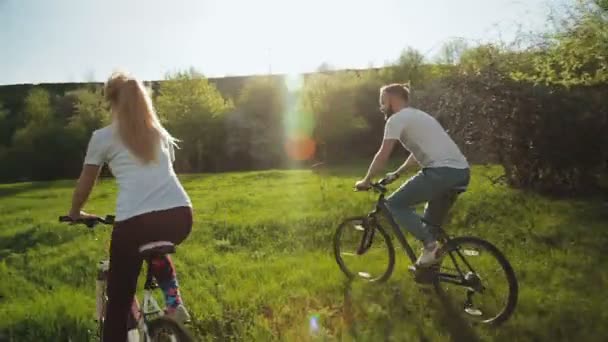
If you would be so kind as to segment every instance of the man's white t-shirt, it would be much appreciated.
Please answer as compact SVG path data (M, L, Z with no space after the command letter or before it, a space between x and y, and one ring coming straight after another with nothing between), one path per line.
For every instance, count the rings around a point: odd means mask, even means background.
M458 147L436 119L430 115L420 110L411 107L407 107L392 115L387 121L385 127L384 139L388 140L392 139L399 140L404 147L409 151L420 165L424 168L428 168L447 167L461 169L469 168L468 162Z
M94 131L89 142L84 164L100 166L107 162L116 179L119 190L116 207L116 221L123 221L129 218L149 212L169 209L184 206L192 207L190 199L176 176L172 164L175 158L173 146L167 139L163 139L158 152L158 157L156 161L145 164L140 161L123 145L114 126L110 126Z

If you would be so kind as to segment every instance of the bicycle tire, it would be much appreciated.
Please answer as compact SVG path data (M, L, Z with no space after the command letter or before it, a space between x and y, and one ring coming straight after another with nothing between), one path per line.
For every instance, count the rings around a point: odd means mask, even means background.
M162 316L158 318L153 320L147 324L148 334L150 338L149 342L158 342L158 335L161 331L165 330L173 333L176 338L177 342L191 342L196 341L192 335L181 324L174 320L166 316Z
M389 279L393 271L395 262L395 251L390 237L384 229L380 225L375 222L370 221L367 217L351 217L343 221L336 230L333 243L335 259L342 272L351 280L358 278L364 279L370 282L377 282L382 283ZM385 243L388 250L388 261L386 270L382 274L381 276L371 279L360 277L358 277L359 274L350 270L344 261L341 251L341 238L346 227L354 221L363 222L371 226L369 228L373 229L380 234Z
M497 315L489 319L476 321L475 322L492 326L496 326L505 322L514 312L518 299L519 287L516 275L510 263L501 251L495 246L489 242L480 238L467 236L453 238L447 242L447 244L442 247L441 254L444 255L442 263L446 260L452 260L446 254L454 251L460 245L470 244L480 246L492 255L499 263L506 277L509 289L508 293L508 297L505 305ZM436 287L440 284L436 283Z

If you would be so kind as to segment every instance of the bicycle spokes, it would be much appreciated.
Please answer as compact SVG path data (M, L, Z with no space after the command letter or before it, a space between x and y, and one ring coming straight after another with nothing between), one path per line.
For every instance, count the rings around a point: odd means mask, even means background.
M394 261L394 251L390 242L388 235L366 218L358 218L345 221L341 224L335 237L334 246L337 261L341 268L349 278L358 278L370 281L374 281L386 278L390 275Z
M457 238L447 243L450 245L446 252L450 256L444 258L439 272L438 279L443 285L445 292L449 294L452 300L459 302L467 316L477 321L485 323L494 323L506 319L513 309L517 295L517 284L512 269L502 254L493 246L484 240L473 238Z

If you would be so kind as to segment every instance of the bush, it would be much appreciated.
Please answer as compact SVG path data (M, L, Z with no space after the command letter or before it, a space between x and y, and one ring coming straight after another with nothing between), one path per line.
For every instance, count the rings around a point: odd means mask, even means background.
M555 194L592 191L597 188L597 176L605 166L605 161L608 155L604 147L608 145L608 139L605 133L608 129L608 103L602 99L608 89L607 85L592 87L579 86L569 89L558 86L536 86L532 83L515 81L505 72L508 56L494 55L474 73L467 72L466 68L461 68L445 80L448 90L441 99L440 110L457 136L467 144L475 145L490 155L494 155L504 167L507 181L511 186Z

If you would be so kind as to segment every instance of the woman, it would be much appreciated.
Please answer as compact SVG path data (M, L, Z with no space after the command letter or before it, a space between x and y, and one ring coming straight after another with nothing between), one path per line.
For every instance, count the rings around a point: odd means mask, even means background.
M156 115L150 98L140 81L124 73L113 73L105 85L105 96L111 106L112 124L93 133L89 143L82 172L75 190L69 216L74 220L91 217L82 210L104 163L108 164L118 184L119 189L116 212L116 222L112 232L110 248L110 264L107 289L108 299L103 341L125 341L127 337L127 320L136 289L137 279L143 262L138 251L139 246L154 241L168 241L179 244L189 235L192 225L192 205L173 169L175 139L163 128ZM167 314L172 315L178 320L187 320L189 316L181 300L174 268L169 255L152 261L151 265L153 273L164 293L167 305Z

